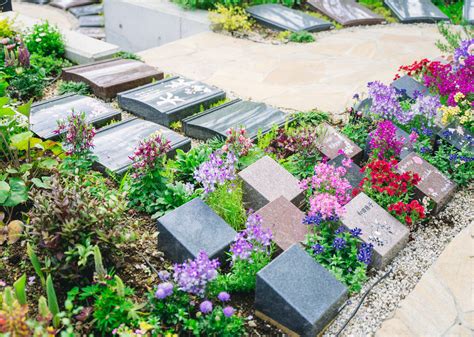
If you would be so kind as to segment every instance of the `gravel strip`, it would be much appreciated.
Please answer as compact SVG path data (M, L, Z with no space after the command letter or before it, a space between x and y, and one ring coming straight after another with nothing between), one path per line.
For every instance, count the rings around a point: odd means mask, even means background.
M474 212L472 208L474 197L474 188L472 184L469 188L465 188L454 195L453 199L441 213L434 217L425 225L415 230L409 243L386 268L371 275L360 294L353 296L331 325L325 332L323 336L335 336L356 308L363 294L381 277L392 268L392 273L373 288L356 314L339 336L371 336L380 328L383 321L391 317L401 301L408 295L418 282L424 273L434 262L451 240L463 229L474 220Z

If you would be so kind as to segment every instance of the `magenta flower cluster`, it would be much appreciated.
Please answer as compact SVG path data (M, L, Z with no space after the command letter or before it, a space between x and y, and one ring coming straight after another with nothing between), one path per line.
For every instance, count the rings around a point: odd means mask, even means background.
M58 128L53 132L58 135L65 133L65 137L63 143L67 155L81 155L89 153L94 146L93 143L93 139L96 133L94 127L86 122L86 118L84 113L77 113L73 111L66 121L62 120L57 121Z
M194 178L204 187L204 195L213 192L219 186L229 181L236 179L236 175L235 164L237 159L233 152L230 151L225 154L219 150L212 153L209 160L201 164L194 173Z
M173 267L173 277L174 281L177 285L179 290L196 295L203 296L205 292L207 284L211 281L216 278L218 274L217 270L220 265L218 259L210 260L206 252L201 251L194 260L189 259L188 261L181 264L175 264Z
M310 207L308 215L313 216L320 216L325 220L334 217L340 217L344 212L344 206L350 199L350 194L351 186L348 180L344 177L347 172L345 167L335 167L324 162L314 166L314 174L311 178L305 179L300 182L300 186L304 191L308 191L310 195L309 201ZM343 160L346 166L351 164L349 160Z
M368 96L372 101L371 112L381 118L391 119L395 119L401 121L399 122L405 123L410 120L410 116L404 112L399 102L400 96L397 92L396 89L390 86L386 85L379 81L368 82Z
M227 138L225 143L222 149L226 153L230 151L239 156L246 156L250 150L253 146L253 142L251 138L248 137L247 132L245 128L239 128L235 129L231 128L226 131Z
M396 132L396 127L391 121L386 120L379 122L376 129L370 133L369 138L370 136L369 145L371 150L376 154L379 159L389 158L394 155L398 157L400 154L404 144L403 138L397 137Z
M463 66L465 64L465 60L470 56L474 55L474 39L468 39L470 40L465 40L460 43L459 47L455 49L454 54L454 60L455 64L459 66Z
M133 162L133 166L137 171L134 175L135 178L150 171L154 169L158 163L160 158L169 151L171 150L171 146L169 141L164 138L160 133L155 133L148 138L140 142L137 148L133 154L130 158Z
M230 248L233 262L237 259L248 260L251 258L253 252L263 252L270 253L269 246L270 248L273 236L271 230L262 228L262 217L254 213L250 213L247 219L245 230L239 232L236 238Z

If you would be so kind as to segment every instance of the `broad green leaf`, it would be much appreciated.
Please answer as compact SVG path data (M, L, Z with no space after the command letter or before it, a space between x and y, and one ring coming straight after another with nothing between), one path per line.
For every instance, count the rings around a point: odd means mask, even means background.
M15 292L16 299L17 299L20 305L25 305L27 304L26 291L25 292L26 284L26 274L23 274L13 285Z
M2 107L7 104L10 100L8 97L0 97L0 106Z
M4 181L0 181L0 204L4 203L8 198L10 194L10 188L9 184Z
M9 108L0 108L0 117L13 116L15 115L15 111L13 109Z
M33 102L33 99L30 99L28 102L22 105L17 108L18 112L19 112L25 116L28 117L30 116L30 112L31 106Z
M7 167L6 172L11 174L15 174L19 173L19 171L13 168L8 168Z
M38 163L38 167L43 169L47 169L50 170L58 166L58 161L52 158L45 158Z
M34 178L31 180L34 185L39 188L48 189L52 188L51 187L50 181L46 179L49 177L42 177L42 180L38 178Z
M27 131L15 135L11 137L10 142L11 145L19 150L27 150L28 148L28 141L32 138L33 134L32 132L28 131Z
M3 206L8 207L13 207L24 202L28 200L28 190L26 186L24 181L20 178L14 177L9 179L10 190L10 194L8 198L3 204Z
M27 163L29 164L22 164L19 168L20 173L23 173L28 171L32 169L33 168L33 164Z

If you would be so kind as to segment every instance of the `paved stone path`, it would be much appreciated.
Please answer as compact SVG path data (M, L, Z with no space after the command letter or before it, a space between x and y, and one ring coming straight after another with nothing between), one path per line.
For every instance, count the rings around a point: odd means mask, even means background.
M74 29L77 24L77 19L71 14L60 9L51 6L45 5L40 6L35 4L29 3L19 2L13 1L13 10L18 13L37 19L46 20L51 23L54 24L63 29Z
M427 336L431 337L442 336L474 336L474 225L471 224L454 238L435 262L423 276L412 292L402 302L392 318L384 322L376 337L409 336Z
M374 80L391 81L399 66L424 57L433 58L440 56L434 42L440 38L435 25L408 25L394 24L392 25L352 28L318 34L316 43L276 45L265 43L260 43L209 32L200 34L139 53L146 63L159 67L166 72L175 73L218 86L227 91L232 91L238 96L264 102L282 108L305 111L315 108L339 114L350 104L354 93L364 89L368 81Z

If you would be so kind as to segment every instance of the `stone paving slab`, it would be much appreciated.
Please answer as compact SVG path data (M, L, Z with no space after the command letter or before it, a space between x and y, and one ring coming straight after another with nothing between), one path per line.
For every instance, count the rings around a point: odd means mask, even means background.
M376 337L411 336L473 336L474 332L474 227L472 223L455 237L438 258L436 262L428 269L414 289L401 303L399 308L390 319L386 320L377 332Z
M257 43L210 32L200 34L138 53L146 63L156 66L168 73L176 73L195 80L199 80L232 92L245 99L249 98L255 101L261 101L277 107L294 110L305 111L315 108L339 114L352 104L352 97L355 92L365 91L367 82L379 79L390 84L399 66L403 64L410 64L416 59L437 57L440 53L435 46L435 41L441 38L435 25L392 25L350 28L331 32L319 33L316 43L276 45L264 43Z

